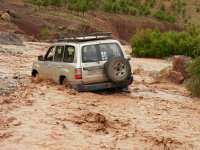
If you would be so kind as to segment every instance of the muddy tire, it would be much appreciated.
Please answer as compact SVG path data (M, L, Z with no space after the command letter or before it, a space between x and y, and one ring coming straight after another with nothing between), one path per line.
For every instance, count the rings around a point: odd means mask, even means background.
M72 88L71 84L68 82L67 78L64 78L62 82L63 85L67 88Z
M105 65L105 72L108 78L113 82L118 83L126 81L130 78L131 74L131 67L128 60L127 60L122 57L117 57L110 59Z

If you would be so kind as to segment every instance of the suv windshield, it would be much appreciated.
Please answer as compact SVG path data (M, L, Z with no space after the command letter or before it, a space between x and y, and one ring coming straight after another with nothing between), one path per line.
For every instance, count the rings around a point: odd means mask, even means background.
M106 61L111 58L116 57L123 56L122 51L118 44L116 43L101 43L103 44L92 45L88 45L83 47L82 50L82 61L85 62L91 62L102 61Z

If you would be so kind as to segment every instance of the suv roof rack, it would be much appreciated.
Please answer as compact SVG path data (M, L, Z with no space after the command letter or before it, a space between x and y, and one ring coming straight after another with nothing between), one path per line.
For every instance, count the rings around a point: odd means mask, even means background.
M92 33L88 34L75 36L71 36L63 38L57 40L57 42L83 42L92 41L101 40L112 39L112 33L110 32L95 32L97 33Z

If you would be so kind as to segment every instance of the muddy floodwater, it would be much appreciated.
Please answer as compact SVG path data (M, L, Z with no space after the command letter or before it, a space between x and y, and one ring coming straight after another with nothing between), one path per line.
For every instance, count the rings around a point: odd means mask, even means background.
M79 93L75 91L53 83L49 81L42 81L39 83L33 83L30 76L32 63L40 54L44 54L47 48L48 44L42 43L24 43L24 46L16 46L12 45L8 46L0 45L0 150L98 150L194 150L200 150L200 100L196 98L191 97L189 92L185 89L183 85L178 85L168 82L155 82L151 75L153 73L158 72L164 68L171 65L170 61L153 59L144 59L132 58L132 64L135 71L134 75L135 81L130 87L130 93L125 93L118 91L113 91L89 92Z

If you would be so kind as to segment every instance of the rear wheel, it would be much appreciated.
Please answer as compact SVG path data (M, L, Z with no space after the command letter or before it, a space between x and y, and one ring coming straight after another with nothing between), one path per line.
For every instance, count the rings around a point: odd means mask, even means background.
M126 81L130 78L131 74L131 67L128 60L127 60L122 57L117 57L110 59L105 65L105 72L107 76L112 82L116 82L117 83Z
M66 77L64 79L63 77L62 84L63 85L68 88L72 88L71 84L69 83Z

